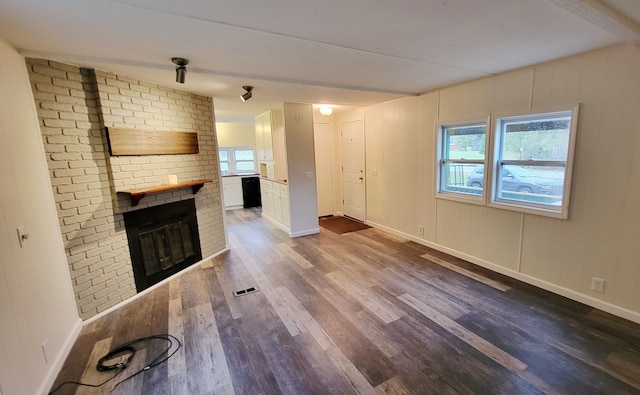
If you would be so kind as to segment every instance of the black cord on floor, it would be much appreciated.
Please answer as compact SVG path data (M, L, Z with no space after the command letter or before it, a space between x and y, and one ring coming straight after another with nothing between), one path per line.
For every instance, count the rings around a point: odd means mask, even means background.
M160 353L149 363L141 369L115 384L114 388L126 381L165 362L177 352L182 347L182 343L175 336L168 334L156 335L141 338L125 343L114 348L99 360L96 369L100 371L117 370L117 372L110 378L99 384L91 384L73 381L63 382L48 394L53 394L65 385L69 384L96 388L104 385L114 379L123 372L133 359L137 350L133 346L139 343L155 339L160 340L164 340L168 342L168 347ZM128 353L130 354L125 362L117 363L113 365L106 365L105 362L116 357L124 355ZM164 354L169 352L174 345L174 340L177 346L170 354L163 358Z

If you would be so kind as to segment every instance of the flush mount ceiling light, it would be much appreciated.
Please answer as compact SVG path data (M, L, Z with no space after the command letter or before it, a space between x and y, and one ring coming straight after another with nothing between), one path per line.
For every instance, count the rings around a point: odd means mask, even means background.
M243 88L246 92L240 96L240 97L244 103L252 97L252 93L253 87L251 86L243 86Z
M186 66L189 62L187 59L175 57L173 59L172 57L172 62L177 65L176 68L176 82L180 83L184 83L185 82L186 72L187 74Z
M322 115L327 116L331 115L332 113L332 107L326 106L321 106L319 109L319 111Z

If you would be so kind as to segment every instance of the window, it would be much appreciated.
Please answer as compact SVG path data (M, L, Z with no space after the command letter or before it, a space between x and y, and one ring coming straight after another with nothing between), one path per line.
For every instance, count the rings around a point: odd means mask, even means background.
M241 147L228 147L219 149L219 154L220 170L223 175L229 174L255 172L256 171L255 160L255 153L253 148Z
M575 132L574 117L574 110L547 113L497 118L495 122L495 146L494 175L492 203L532 211L546 212L563 218L567 217L567 203L573 141Z
M442 124L438 126L439 148L438 196L456 199L464 199L482 201L478 198L483 197L484 183L485 152L487 121L458 124Z
M478 204L559 218L568 218L568 209L573 152L578 107L571 109L566 108L548 112L492 117L492 129L487 133L488 122L478 121L454 123L437 124L437 156L436 197Z
M226 174L229 173L230 169L229 162L229 153L227 149L220 149L219 152L220 170L222 174Z

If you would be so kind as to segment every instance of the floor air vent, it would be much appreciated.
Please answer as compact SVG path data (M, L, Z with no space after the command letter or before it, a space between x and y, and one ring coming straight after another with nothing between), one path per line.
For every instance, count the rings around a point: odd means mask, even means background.
M256 287L251 287L242 290L234 291L233 293L234 297L244 296L245 295L259 291L260 290Z

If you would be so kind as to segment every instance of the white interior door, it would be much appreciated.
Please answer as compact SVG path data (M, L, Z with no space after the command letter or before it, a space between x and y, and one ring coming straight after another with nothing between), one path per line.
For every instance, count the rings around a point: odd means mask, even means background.
M343 174L343 211L344 215L361 221L365 221L365 203L364 140L364 129L362 120L348 122L342 123L342 152Z
M314 140L317 188L318 214L319 217L326 216L334 214L334 208L333 204L334 198L333 173L333 164L332 155L333 149L332 128L331 124L314 123Z

